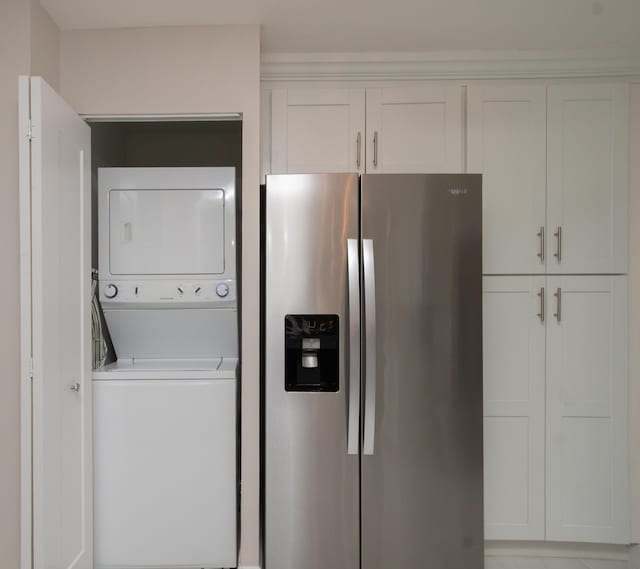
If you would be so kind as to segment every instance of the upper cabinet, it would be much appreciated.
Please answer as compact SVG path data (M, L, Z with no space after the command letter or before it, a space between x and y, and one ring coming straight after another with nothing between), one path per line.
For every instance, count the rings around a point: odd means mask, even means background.
M289 173L364 172L365 89L274 89L271 94L271 174Z
M463 171L463 92L461 86L432 85L420 87L403 87L366 89L366 169L368 173L459 173Z
M627 269L627 231L626 206L628 195L628 85L591 83L580 85L521 85L469 86L468 91L467 148L468 162L467 171L483 173L484 259L484 274L592 274L625 273Z
M371 173L463 172L463 90L461 86L431 85L419 87L360 89L312 89L284 88L271 90L271 134L270 173L366 172Z
M472 83L466 87L452 83L429 83L365 88L287 87L271 89L265 97L270 135L264 139L271 152L264 152L264 172L276 173L366 172L371 173L428 173L465 172L483 173L483 271L486 275L531 274L623 274L627 272L628 135L629 98L627 83L559 83L525 82Z
M628 136L628 86L623 84L577 84L548 87L547 132L547 226L552 238L547 240L547 271L551 273L627 273Z
M517 86L469 86L467 96L468 107L467 124L467 172L483 174L483 271L488 274L537 274L545 272L544 234L545 230L546 142L546 87L538 85Z

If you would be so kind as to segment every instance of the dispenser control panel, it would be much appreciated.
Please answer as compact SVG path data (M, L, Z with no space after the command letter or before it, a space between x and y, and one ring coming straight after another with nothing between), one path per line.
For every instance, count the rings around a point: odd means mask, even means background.
M285 391L337 392L339 388L339 317L335 315L289 315L285 316L284 324L285 342Z

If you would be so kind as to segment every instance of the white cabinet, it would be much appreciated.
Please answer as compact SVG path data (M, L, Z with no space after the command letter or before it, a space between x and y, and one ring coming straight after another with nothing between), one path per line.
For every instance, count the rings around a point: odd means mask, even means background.
M271 132L270 173L366 172L371 173L463 172L463 91L460 86L440 85L366 89L312 89L284 88L271 90Z
M290 173L364 172L365 104L365 89L274 89L271 94L271 174Z
M617 543L628 543L627 374L627 301L626 276L559 276L547 278L547 286L553 300L548 303L547 350L547 515L547 539L563 541L587 541Z
M546 92L545 85L502 86L469 86L467 96L467 172L483 174L483 271L488 274L533 274L545 272L543 243L545 230Z
M490 539L544 539L545 419L545 329L542 308L545 279L541 276L514 276L510 277L484 277L483 284L484 381L484 434L485 538Z
M458 86L429 85L420 87L402 87L366 89L366 118L367 124L366 167L367 173L456 173L463 172L462 136L463 132L463 106L462 89Z
M488 539L538 539L611 543L628 543L628 513L627 312L626 276L514 276L484 277L484 295L485 532Z
M547 239L548 272L565 273L623 273L627 271L628 136L628 86L624 84L554 85L548 88L547 180L547 224L555 239Z
M579 85L518 85L469 86L468 91L467 141L467 171L483 173L484 274L534 274L543 273L588 274L625 273L627 268L628 132L628 86L624 84L594 84Z

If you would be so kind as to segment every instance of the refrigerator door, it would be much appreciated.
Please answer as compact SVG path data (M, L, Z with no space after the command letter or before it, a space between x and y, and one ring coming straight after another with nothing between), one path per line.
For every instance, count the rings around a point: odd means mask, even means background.
M325 175L268 175L266 187L265 253L264 372L264 556L266 569L359 569L359 464L358 449L360 317L359 307L358 212L358 174L329 174Z
M364 319L363 358L365 362L363 407L364 443L362 459L362 569L386 569L390 567L420 567L426 569L479 569L483 568L482 391L481 175L364 175L362 179L362 214ZM375 324L370 323L371 305L375 305Z

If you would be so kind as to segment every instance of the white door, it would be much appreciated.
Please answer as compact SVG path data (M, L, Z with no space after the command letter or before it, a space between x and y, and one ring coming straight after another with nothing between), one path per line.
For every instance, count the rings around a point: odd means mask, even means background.
M364 163L365 93L364 89L273 89L271 96L271 174L291 173L364 172Z
M467 94L467 172L483 174L483 273L488 274L536 274L545 272L546 158L546 89L544 85L499 86L469 86Z
M547 224L549 235L547 241L547 271L551 273L627 273L628 136L628 86L624 84L553 85L548 89L547 202Z
M546 278L550 296L547 309L547 540L628 543L628 491L627 420L627 276L559 276Z
M507 276L503 277L483 277L484 391L484 447L485 535L486 539L544 539L544 502L545 334L544 311L545 280L543 276Z
M27 122L30 108L32 134L29 158L29 145L21 142L23 174L21 181L21 222L26 230L22 232L23 240L30 241L30 252L23 241L22 265L30 265L31 280L22 284L23 299L31 297L32 311L29 318L24 311L22 325L30 330L33 365L32 398L32 513L33 567L37 569L89 569L92 564L91 392L90 263L90 130L83 120L40 78L21 77L20 94L21 123ZM26 444L22 453L31 452Z
M368 173L463 173L462 133L463 102L462 87L453 85L431 85L420 87L402 87L367 89L367 137L366 148Z

